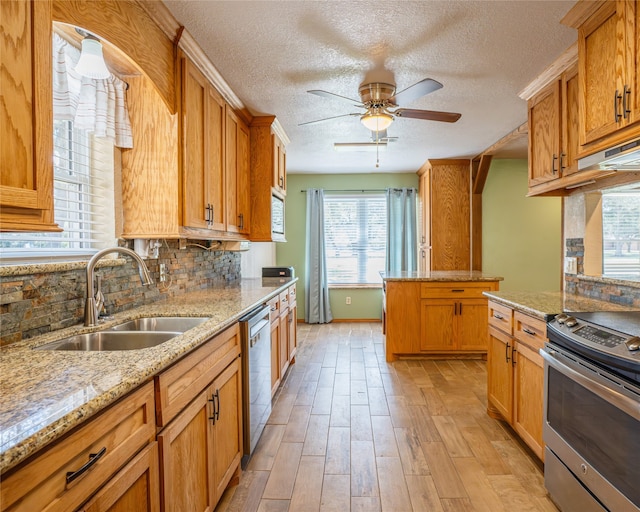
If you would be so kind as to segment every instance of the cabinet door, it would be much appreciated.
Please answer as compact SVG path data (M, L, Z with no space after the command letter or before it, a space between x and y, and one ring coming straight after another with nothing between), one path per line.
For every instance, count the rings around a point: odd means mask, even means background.
M431 299L421 299L421 317L420 322L421 330L420 349L423 351L451 351L456 349L454 322L457 308L457 302L451 300Z
M520 342L516 342L516 348L514 378L514 401L513 424L515 430L536 454L542 460L544 455L543 430L543 399L544 393L543 386L544 380L543 359L539 354Z
M143 450L119 472L86 504L80 509L84 512L160 512L158 456L157 442L153 442Z
M580 83L580 145L592 142L617 130L623 121L622 110L622 99L625 83L622 74L625 65L624 22L624 1L603 2L603 4L578 30L579 69Z
M288 314L289 310L288 309L282 313L279 319L280 326L279 331L279 350L278 348L279 358L280 378L283 378L289 366L288 347L288 339L289 335L288 322Z
M207 128L205 142L205 152L207 164L207 170L205 175L208 200L211 206L209 216L211 229L221 231L225 230L225 204L227 200L225 192L224 142L225 102L215 89L210 84L207 91L207 101L206 110Z
M277 317L271 324L271 331L270 335L271 339L271 372L272 398L275 393L280 383L280 360L279 356L280 344L280 321Z
M420 228L419 253L420 271L425 272L429 271L431 268L430 256L430 172L428 169L420 176L419 185L419 206L420 211L419 215L421 227Z
M288 350L288 359L291 364L294 360L297 349L297 308L295 303L291 303L288 315L288 338L287 342Z
M629 122L632 123L640 122L640 7L637 1L626 1L627 37L627 47L629 50L627 57L628 81L630 95L627 99L630 111Z
M489 331L489 341L487 367L488 381L487 391L489 406L495 408L506 421L511 423L513 418L513 366L512 362L513 352L513 339L509 335L492 328Z
M562 177L576 173L578 170L577 155L580 148L579 143L579 96L578 65L576 63L563 73L561 82L562 102L562 129L561 134L560 173Z
M469 350L487 351L487 346L488 316L486 299L466 299L458 302L457 307L457 348L461 350Z
M284 145L277 135L272 134L273 154L273 187L282 193L286 193L286 153Z
M213 451L212 455L214 467L214 499L217 503L234 473L239 466L243 450L242 399L242 389L240 363L240 358L232 362L213 383L211 389L217 402L215 406L214 436Z
M528 117L529 127L529 187L556 179L560 176L559 169L561 114L560 106L561 94L561 80L556 80L530 100Z
M229 106L227 106L226 115L226 152L225 156L226 168L225 172L227 201L227 231L245 234L249 232L250 208L250 179L249 175L250 159L249 148L250 140L248 128Z
M34 2L26 0L8 2L0 2L0 52L2 59L0 78L2 100L0 105L0 203L3 207L0 217L0 227L7 230L60 231L53 219L53 169L52 164L53 142L52 95L52 42L51 1Z
M207 389L200 394L157 436L160 452L162 486L162 500L165 512L180 512L184 511L203 512L212 512L216 504L214 476L213 426L214 404L211 389Z

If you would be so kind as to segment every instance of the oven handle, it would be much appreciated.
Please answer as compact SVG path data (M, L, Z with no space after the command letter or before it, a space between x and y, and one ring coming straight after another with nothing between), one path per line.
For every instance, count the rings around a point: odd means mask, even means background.
M572 380L598 396L604 400L614 405L637 420L640 420L640 402L639 402L628 397L618 391L595 380L586 372L591 371L586 368L577 369L560 361L557 356L558 352L549 348L544 348L539 351L545 362ZM597 375L594 371L590 373Z

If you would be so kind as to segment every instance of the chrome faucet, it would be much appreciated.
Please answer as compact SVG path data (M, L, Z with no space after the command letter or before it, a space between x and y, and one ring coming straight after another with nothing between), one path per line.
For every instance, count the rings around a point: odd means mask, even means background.
M92 326L96 325L99 314L98 304L100 304L100 311L104 305L104 297L100 289L96 294L94 286L94 270L97 263L104 255L116 252L131 256L137 263L141 281L144 286L153 284L153 280L145 263L139 255L130 249L122 247L114 247L101 250L91 257L87 265L87 296L85 304L85 326Z

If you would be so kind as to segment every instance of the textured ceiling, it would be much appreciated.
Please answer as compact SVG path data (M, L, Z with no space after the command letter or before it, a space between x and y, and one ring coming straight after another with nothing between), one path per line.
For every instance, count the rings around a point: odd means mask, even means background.
M558 23L575 1L287 1L164 1L177 20L194 36L231 88L253 114L275 114L292 142L287 147L288 172L415 172L427 159L474 157L527 120L526 104L517 94L576 40L576 32ZM360 111L343 102L307 94L306 90L321 89L358 100L358 85L371 81L393 82L399 91L427 77L440 81L445 87L406 105L411 108L459 112L463 118L453 124L404 118L394 120L387 134L397 138L380 157L380 167L376 170L376 153L336 153L333 142L367 142L370 134L354 116L301 127L300 123Z

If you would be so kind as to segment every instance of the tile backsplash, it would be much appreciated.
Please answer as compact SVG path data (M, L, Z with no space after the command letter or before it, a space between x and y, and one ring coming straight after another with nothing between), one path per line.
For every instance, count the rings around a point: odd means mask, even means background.
M0 322L1 328L0 345L6 345L47 332L78 324L83 321L86 290L86 265L51 264L45 269L36 265L30 273L28 267L2 267L0 277ZM205 250L199 247L188 246L179 250L177 241L165 241L160 249L158 259L145 260L155 282L150 288L141 285L136 265L128 257L125 264L101 265L95 272L101 276L107 314L111 314L127 310L165 298L176 296L195 289L204 288L215 282L239 280L241 274L240 253L225 251ZM169 272L166 282L159 282L159 266L162 262L166 264Z

